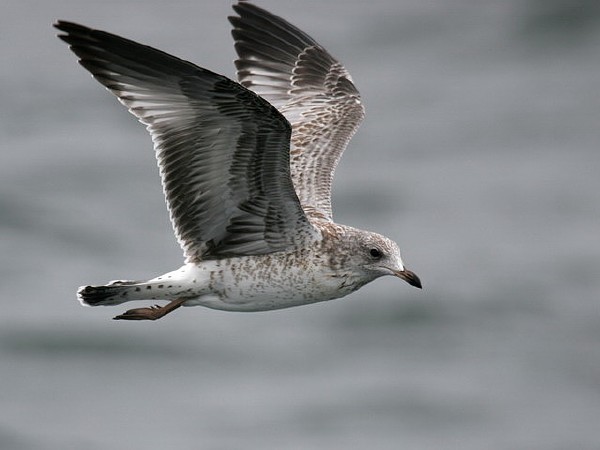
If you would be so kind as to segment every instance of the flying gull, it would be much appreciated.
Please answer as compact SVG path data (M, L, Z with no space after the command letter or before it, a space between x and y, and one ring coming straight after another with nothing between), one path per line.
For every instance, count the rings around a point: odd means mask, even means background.
M186 259L183 267L147 281L114 281L106 285L80 287L77 296L84 306L115 305L135 300L168 300L168 305L130 309L114 319L137 320L156 320L181 306L200 306L229 311L264 311L291 307L343 297L379 277L392 274L421 289L420 278L404 267L397 244L382 235L335 223L332 218L331 187L335 167L364 114L360 96L345 68L311 37L283 19L243 0L232 7L238 15L229 18L238 58L235 62L239 83L158 50L106 32L62 20L54 24L84 67L147 127L153 141L170 218Z

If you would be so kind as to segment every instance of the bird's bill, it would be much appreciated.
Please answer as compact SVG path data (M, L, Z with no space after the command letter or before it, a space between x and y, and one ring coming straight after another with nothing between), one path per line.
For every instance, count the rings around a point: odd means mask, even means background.
M418 276L413 272L405 269L406 270L398 271L394 271L395 276L396 276L402 279L411 285L420 289L422 288L422 284Z

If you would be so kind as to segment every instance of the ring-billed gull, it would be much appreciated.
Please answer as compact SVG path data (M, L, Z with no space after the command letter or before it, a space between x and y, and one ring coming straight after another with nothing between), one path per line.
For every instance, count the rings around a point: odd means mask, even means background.
M233 6L237 15L229 18L238 58L236 65L239 83L158 50L112 34L65 21L54 24L84 67L148 128L153 140L167 204L175 233L185 255L185 264L180 268L147 281L115 281L103 286L82 286L77 294L84 305L115 305L134 300L169 300L168 305L132 309L114 319L155 320L183 305L234 311L261 311L285 308L343 297L379 277L392 274L420 288L420 278L404 267L397 244L384 236L332 222L331 185L335 167L364 114L360 96L345 68L312 38L283 19L243 0Z

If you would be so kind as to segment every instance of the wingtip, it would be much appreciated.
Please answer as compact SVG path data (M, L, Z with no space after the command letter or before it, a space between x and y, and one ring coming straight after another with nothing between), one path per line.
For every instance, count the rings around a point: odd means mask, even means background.
M53 23L53 27L59 31L56 36L63 41L70 45L72 45L70 38L75 35L80 34L84 34L89 32L89 28L69 21L62 20L58 20Z
M57 20L52 23L52 27L62 32L64 32L64 27L65 23L69 23L68 22L61 20ZM64 35L61 34L58 34L57 35L59 38Z
M245 1L241 0L236 3L232 4L232 9L233 9L235 13L240 14L240 10L243 9L244 3L246 3ZM231 21L232 18L240 18L237 16L229 16L228 19L229 20Z
M241 15L242 11L254 10L257 11L263 11L263 9L257 6L251 2L246 0L238 0L238 2L232 5L233 10L237 13Z
M68 29L76 27L83 27L81 26L69 21L62 20L58 19L60 20L56 20L53 24L53 27L65 32L69 30Z

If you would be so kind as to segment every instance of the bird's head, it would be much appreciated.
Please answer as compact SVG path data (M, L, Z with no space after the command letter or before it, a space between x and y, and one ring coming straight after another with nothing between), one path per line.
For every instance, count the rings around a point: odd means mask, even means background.
M390 239L376 233L362 231L358 235L357 244L354 249L355 253L352 257L353 263L363 271L374 279L386 275L392 275L402 279L411 285L418 288L422 288L421 282L418 276L404 266L398 245Z

